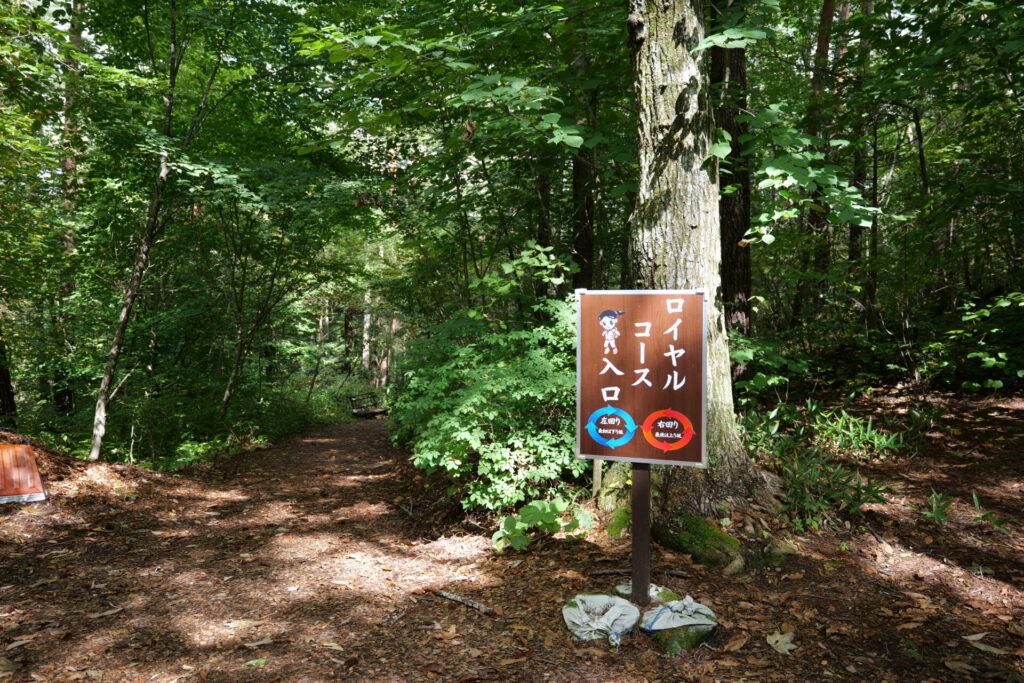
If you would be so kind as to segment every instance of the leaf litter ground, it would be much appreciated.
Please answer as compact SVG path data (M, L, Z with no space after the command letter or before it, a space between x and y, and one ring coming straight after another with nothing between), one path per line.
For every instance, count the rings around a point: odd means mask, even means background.
M948 404L947 430L931 435L922 456L876 462L874 474L903 484L886 505L873 505L864 528L791 536L785 564L728 577L656 545L652 580L714 608L722 626L705 647L676 658L662 657L646 637L628 638L618 650L602 642L572 643L561 621L560 606L578 592L610 591L629 567L629 544L596 531L583 541L550 541L523 553L494 554L485 531L470 522L451 524L435 484L409 469L402 452L389 446L384 420L340 424L188 474L173 475L108 464L87 465L37 448L36 455L52 496L50 503L0 506L0 681L277 681L376 680L514 681L845 680L885 681L1020 680L1024 658L1024 535L1016 522L1007 525L1008 536L973 518L972 490L997 514L1024 520L1024 401ZM955 499L942 528L920 516L933 489ZM733 528L774 531L774 520L754 511L734 515ZM450 592L494 609L489 615L435 593ZM897 400L874 409L899 411Z

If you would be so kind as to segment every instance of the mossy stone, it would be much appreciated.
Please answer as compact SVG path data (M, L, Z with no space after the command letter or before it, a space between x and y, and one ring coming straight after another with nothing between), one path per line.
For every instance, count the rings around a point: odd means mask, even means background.
M672 549L690 554L695 560L703 564L713 566L726 566L740 551L740 542L706 519L691 515L684 515L673 522L672 526L656 525L652 528L653 538L659 543Z
M664 654L673 656L685 651L693 650L710 637L717 626L703 625L696 625L655 631L651 635L655 642Z
M613 538L618 538L622 537L630 526L631 522L631 507L627 506L621 506L616 509L611 516L606 528L607 534Z

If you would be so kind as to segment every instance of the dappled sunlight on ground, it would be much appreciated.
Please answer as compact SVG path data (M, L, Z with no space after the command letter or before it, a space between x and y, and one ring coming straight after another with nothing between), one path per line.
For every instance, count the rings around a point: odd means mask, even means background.
M664 548L654 548L652 580L713 607L722 627L709 646L678 659L664 659L645 637L633 637L616 650L600 642L572 643L561 622L560 605L579 592L607 591L628 580L630 541L593 532L583 541L549 541L524 553L494 554L487 534L444 525L439 491L402 465L380 422L341 424L183 477L109 465L69 466L73 473L52 484L53 504L10 509L0 519L0 654L17 668L12 680L248 681L393 680L807 680L813 678L891 681L953 678L950 663L998 676L1024 661L1024 636L1009 629L1024 616L1021 533L1015 524L1007 536L974 519L970 490L1004 514L1018 515L1021 464L976 444L957 444L979 467L965 467L962 456L884 463L904 484L886 503L870 506L866 528L787 537L794 551L783 563L729 577ZM955 498L942 527L922 521L925 500L933 488ZM766 637L777 630L794 632L798 650L783 656L767 646ZM771 518L750 512L729 526L771 529ZM487 615L441 595L439 589L495 609ZM982 644L1013 655L983 652L962 638L984 632ZM974 474L994 467L1000 476L989 481Z

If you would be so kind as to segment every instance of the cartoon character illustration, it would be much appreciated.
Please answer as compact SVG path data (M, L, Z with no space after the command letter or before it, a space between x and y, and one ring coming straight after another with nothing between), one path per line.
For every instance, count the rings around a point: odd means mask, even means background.
M617 354L618 352L616 340L622 333L616 328L618 317L624 315L625 311L605 310L599 314L599 322L604 330L601 334L604 339L603 351L604 355L610 353Z

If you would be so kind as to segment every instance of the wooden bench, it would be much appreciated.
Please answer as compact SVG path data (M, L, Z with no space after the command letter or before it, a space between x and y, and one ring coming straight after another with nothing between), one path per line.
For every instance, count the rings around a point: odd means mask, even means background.
M352 414L357 417L373 417L387 414L388 410L381 403L379 398L375 392L368 392L360 394L350 395L349 400Z

